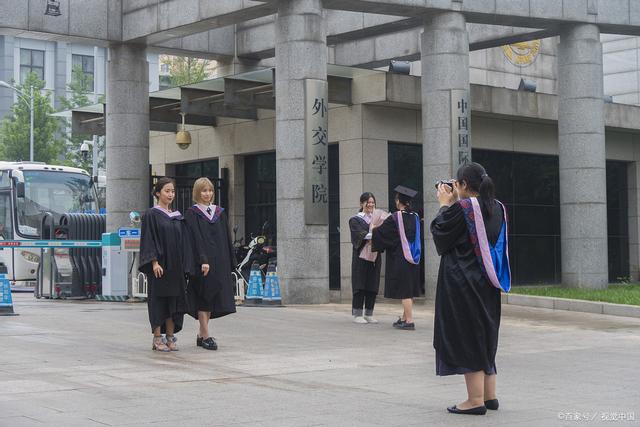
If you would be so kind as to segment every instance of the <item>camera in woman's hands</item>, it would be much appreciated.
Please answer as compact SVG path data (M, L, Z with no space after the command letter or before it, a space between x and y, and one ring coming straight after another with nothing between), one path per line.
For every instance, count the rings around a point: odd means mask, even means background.
M442 184L449 186L452 191L454 187L454 183L457 181L454 179L449 179L447 180L438 180L435 184L435 188L438 189L438 186Z

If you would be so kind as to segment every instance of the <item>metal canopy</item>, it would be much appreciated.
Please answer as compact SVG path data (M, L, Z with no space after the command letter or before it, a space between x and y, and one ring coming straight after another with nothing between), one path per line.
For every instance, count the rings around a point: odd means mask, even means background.
M248 120L258 120L258 109L275 110L275 93L274 89L275 69L269 68L203 81L198 83L171 88L151 93L149 101L149 109L150 131L176 132L182 120L181 113L185 113L185 124L201 126L217 126L217 118L234 118ZM383 72L339 66L328 64L329 103L351 106L352 78ZM100 135L105 133L104 113L107 105L97 104L71 110L73 133ZM58 114L68 116L69 112Z

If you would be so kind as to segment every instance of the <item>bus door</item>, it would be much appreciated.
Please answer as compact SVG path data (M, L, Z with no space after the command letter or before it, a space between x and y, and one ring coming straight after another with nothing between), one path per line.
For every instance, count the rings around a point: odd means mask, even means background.
M0 240L12 240L14 239L11 202L11 194L10 189L0 189ZM14 267L14 251L9 248L0 249L0 262L3 262L7 268L10 275L10 280L15 280Z

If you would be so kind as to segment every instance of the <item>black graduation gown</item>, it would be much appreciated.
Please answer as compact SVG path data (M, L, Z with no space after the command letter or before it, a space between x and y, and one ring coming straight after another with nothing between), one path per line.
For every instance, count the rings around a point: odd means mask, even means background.
M175 324L175 332L182 330L183 316L186 311L186 276L191 270L193 263L188 233L182 215L172 216L157 208L151 208L146 211L142 219L139 270L146 274L148 283L147 299L150 322L152 329L161 325L162 333L166 333L165 326L166 319L172 318ZM153 260L157 260L164 271L162 278L156 278L153 272Z
M394 299L406 299L420 296L421 292L420 269L420 264L410 264L404 257L399 234L399 230L393 215L387 218L379 227L373 229L372 238L372 250L378 252L386 252L386 269L384 297ZM406 237L409 241L413 241L416 236L416 227L415 214L402 211Z
M349 220L349 224L351 233L351 241L353 246L352 257L352 290L354 293L361 290L378 293L380 280L381 260L381 255L379 254L375 262L370 262L359 257L361 251L367 242L365 238L369 231L369 226L364 219L359 216L354 216Z
M193 250L195 255L195 266L188 290L187 295L189 303L189 314L197 319L197 311L206 311L211 313L210 318L217 318L236 312L234 285L231 273L235 265L235 256L229 232L226 214L219 207L211 221L196 207L190 207L185 214L185 220L192 238ZM201 264L210 264L210 270L207 276L202 276Z
M458 202L450 207L441 209L431 224L431 229L438 254L441 255L436 294L433 344L437 355L437 374L442 375L457 374L480 371L490 374L496 373L495 358L497 348L501 309L500 291L491 285L480 266L471 243L469 233L462 208ZM491 246L497 242L503 221L503 211L497 203L490 220L484 219L488 239Z

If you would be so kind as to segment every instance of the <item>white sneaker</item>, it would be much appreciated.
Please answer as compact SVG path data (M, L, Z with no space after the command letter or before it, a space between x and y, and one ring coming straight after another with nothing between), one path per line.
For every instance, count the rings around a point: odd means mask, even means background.
M364 316L364 320L365 319L367 323L377 324L378 322L379 321L371 316Z
M361 316L354 316L353 318L353 322L356 323L360 324L364 324L368 323L366 319L365 321L365 318Z

